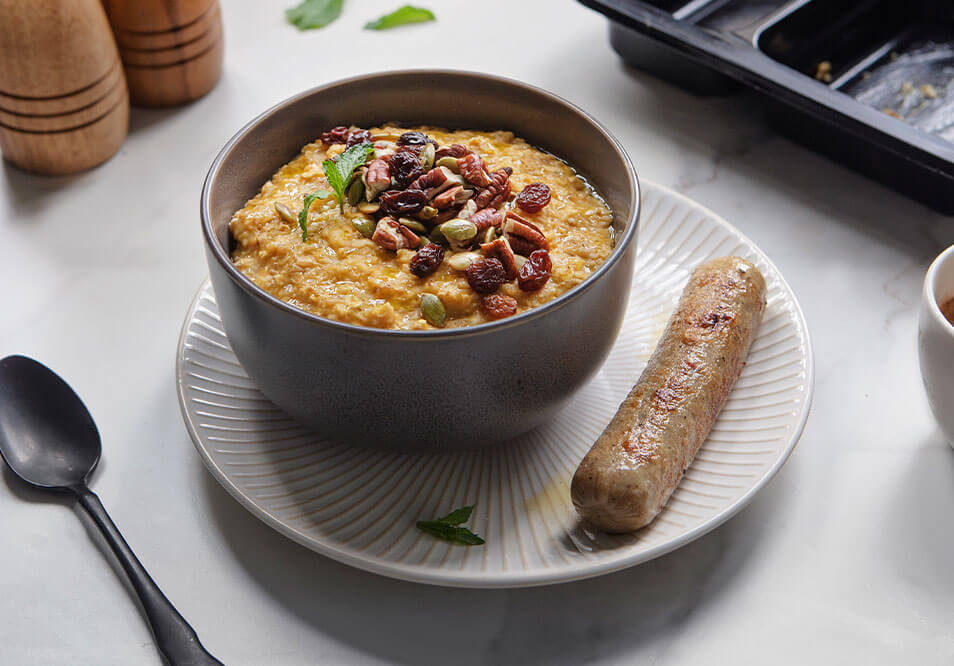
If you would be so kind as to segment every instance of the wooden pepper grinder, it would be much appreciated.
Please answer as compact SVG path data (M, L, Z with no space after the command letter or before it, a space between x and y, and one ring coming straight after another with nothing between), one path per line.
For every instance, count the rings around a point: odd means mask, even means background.
M128 95L117 49L105 14L99 0L0 0L0 151L7 160L26 170L48 175L66 174L84 170L105 161L117 151L126 136L129 110Z
M221 14L218 0L102 0L111 24L123 63L132 103L140 106L159 107L183 104L203 96L213 88L221 75L224 49Z

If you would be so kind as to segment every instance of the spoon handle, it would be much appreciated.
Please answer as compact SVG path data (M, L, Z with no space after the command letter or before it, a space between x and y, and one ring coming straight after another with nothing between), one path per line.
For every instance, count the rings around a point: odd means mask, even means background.
M194 630L173 606L146 571L108 515L97 495L84 485L70 488L98 527L128 576L143 606L159 650L171 666L196 666L223 665L203 648Z

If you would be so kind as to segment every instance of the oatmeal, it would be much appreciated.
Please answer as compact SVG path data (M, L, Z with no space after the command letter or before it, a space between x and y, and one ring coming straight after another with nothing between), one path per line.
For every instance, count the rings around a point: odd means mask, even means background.
M509 132L446 131L432 128L407 129L388 126L367 130L342 127L327 131L283 168L231 219L230 230L236 245L231 255L237 268L268 293L310 313L346 323L386 329L420 329L469 326L507 317L551 301L585 280L605 261L613 248L612 212L589 184L560 159L535 148Z

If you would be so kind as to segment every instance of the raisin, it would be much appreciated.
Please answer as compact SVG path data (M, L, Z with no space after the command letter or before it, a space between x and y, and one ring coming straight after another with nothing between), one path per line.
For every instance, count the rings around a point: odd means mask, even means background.
M418 213L427 203L427 196L423 191L415 189L409 189L405 190L389 190L381 194L378 201L384 214L390 216L409 216Z
M410 131L401 134L397 140L397 145L401 146L414 145L422 145L428 143L434 143L436 146L436 141L425 134L425 133L417 131Z
M524 291L536 291L542 289L549 279L551 274L552 264L549 254L546 250L536 250L530 254L526 261L519 271L517 279L519 288Z
M476 260L469 265L465 272L468 283L474 291L483 294L489 294L495 292L500 286L506 282L506 272L501 262L494 258L483 258Z
M328 131L324 132L319 136L321 141L326 144L342 144L347 142L349 135L349 129L344 126L338 126Z
M546 184L538 183L531 183L524 188L516 197L515 202L522 210L528 213L537 213L551 201L551 190Z
M350 147L364 143L372 143L372 136L369 130L358 129L350 132L347 139L347 147Z
M518 306L516 299L507 295L493 294L489 294L482 297L481 304L484 311L487 315L494 319L499 319L511 316L516 314Z
M399 188L406 188L416 179L424 173L419 160L414 154L404 151L400 151L395 153L388 158L388 163L390 170L390 176Z
M421 248L410 261L409 268L411 273L420 278L424 278L432 274L438 269L444 258L444 248L439 244L429 243Z

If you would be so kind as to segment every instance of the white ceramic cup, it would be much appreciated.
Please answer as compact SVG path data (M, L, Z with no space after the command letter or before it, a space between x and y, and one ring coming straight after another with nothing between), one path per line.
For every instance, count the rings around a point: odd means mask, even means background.
M954 446L954 326L942 315L941 304L954 297L954 244L939 255L930 266L925 277L920 306L918 343L920 367L929 402L936 419L948 441Z

